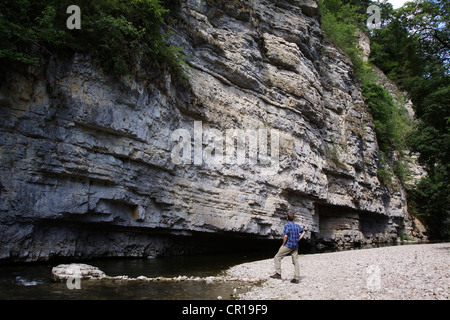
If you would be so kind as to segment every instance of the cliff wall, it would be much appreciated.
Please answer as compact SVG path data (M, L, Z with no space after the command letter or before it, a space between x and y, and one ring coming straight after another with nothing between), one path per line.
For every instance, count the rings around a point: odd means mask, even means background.
M360 89L352 73L351 62L336 48L325 40L319 22L317 2L313 0L287 1L236 1L232 4L214 1L183 0L172 41L189 55L187 77L178 76L163 65L156 66L151 70L137 70L143 77L115 79L96 68L89 57L77 54L67 60L45 60L41 67L10 74L0 85L0 231L0 260L17 261L45 260L53 257L142 256L203 250L210 244L216 247L225 246L230 239L280 239L285 215L289 210L296 213L297 221L307 231L306 240L312 243L366 243L395 241L399 233L408 232L410 223L406 207L405 192L401 186L389 189L381 185L377 177L378 147L371 116L364 104ZM230 152L231 146L242 147L242 141L247 142L242 161L237 152ZM202 239L198 244L189 240Z

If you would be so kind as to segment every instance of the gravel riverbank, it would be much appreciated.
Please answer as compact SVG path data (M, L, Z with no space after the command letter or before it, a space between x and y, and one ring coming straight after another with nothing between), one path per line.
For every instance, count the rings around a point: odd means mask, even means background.
M450 243L440 243L436 244L425 244L407 245L306 255L299 255L300 269L300 284L293 284L289 282L293 277L293 266L291 257L284 258L282 262L282 280L270 279L269 276L274 273L273 259L264 260L237 265L227 270L227 275L234 278L257 280L265 280L262 284L254 287L249 291L239 296L240 299L248 300L295 299L315 299L319 300L338 299L435 299L448 300L450 293Z

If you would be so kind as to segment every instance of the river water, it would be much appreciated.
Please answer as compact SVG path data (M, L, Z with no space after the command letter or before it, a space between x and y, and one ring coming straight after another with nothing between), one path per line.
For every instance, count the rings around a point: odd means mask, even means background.
M251 287L246 283L233 281L207 283L203 281L197 282L191 281L169 282L124 281L108 279L96 280L81 280L81 289L69 289L65 282L56 282L52 280L51 270L55 265L71 262L59 261L55 262L9 265L0 265L0 300L18 300L25 299L29 300L66 299L75 300L80 299L89 300L116 299L139 300L143 299L156 300L216 300L219 296L225 299L232 299L236 294L243 293ZM207 277L221 275L224 271L233 266L242 263L271 258L275 255L278 246L273 247L267 247L265 251L212 254L131 259L101 259L76 262L97 266L109 276L126 275L131 278L135 278L139 276L154 277L165 277L169 278L181 276ZM315 250L308 248L299 248L299 254L314 254Z
M39 263L0 266L0 299L103 299L141 299L164 300L204 300L217 299L218 295L225 299L231 299L234 294L243 292L248 289L247 284L233 281L213 283L187 281L173 282L122 281L109 279L97 280L81 280L81 289L69 289L65 282L54 282L52 278L51 269L58 264L71 262L58 261L53 263ZM127 275L132 279L142 275L148 277L164 277L191 276L198 277L217 276L233 265L273 257L274 253L272 249L268 252L220 254L162 257L147 259L102 259L77 262L95 266L110 276Z

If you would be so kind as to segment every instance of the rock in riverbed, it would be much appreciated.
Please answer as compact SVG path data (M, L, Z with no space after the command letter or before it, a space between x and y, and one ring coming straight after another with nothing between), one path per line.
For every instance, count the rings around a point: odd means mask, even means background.
M52 274L54 280L65 280L71 277L74 277L84 279L101 279L106 277L105 273L96 267L91 265L76 263L70 264L61 264L57 266L52 268Z
M52 268L53 279L57 281L61 280L66 280L71 277L75 278L96 280L99 279L108 279L126 281L174 281L178 282L183 281L193 281L195 282L204 281L208 284L219 282L233 281L248 282L259 282L243 277L244 278L239 278L227 276L189 277L185 276L171 277L147 277L142 275L135 278L130 277L126 275L110 276L106 275L103 271L94 266L83 264L73 263L71 264L61 264Z

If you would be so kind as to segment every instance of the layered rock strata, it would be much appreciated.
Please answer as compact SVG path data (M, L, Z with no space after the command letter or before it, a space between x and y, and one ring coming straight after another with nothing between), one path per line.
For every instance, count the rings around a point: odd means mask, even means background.
M197 251L208 243L208 235L224 235L212 246L217 249L224 239L239 237L279 240L286 212L292 211L307 232L306 241L341 243L364 243L393 241L405 227L408 218L404 189L400 186L390 190L381 185L377 177L378 146L372 121L352 72L351 62L337 48L325 41L320 25L316 1L236 1L231 4L212 1L182 0L172 41L189 55L185 79L161 66L140 72L142 77L114 79L97 68L87 56L75 54L70 60L44 60L41 67L6 75L0 86L0 199L1 260L32 261L64 256L144 256L185 251L186 245ZM243 162L236 161L237 155L226 148L227 137L238 149L247 129L246 142L258 150L246 147ZM200 245L186 241L201 235ZM228 130L235 130L236 136L227 136ZM219 158L221 144L224 156Z

